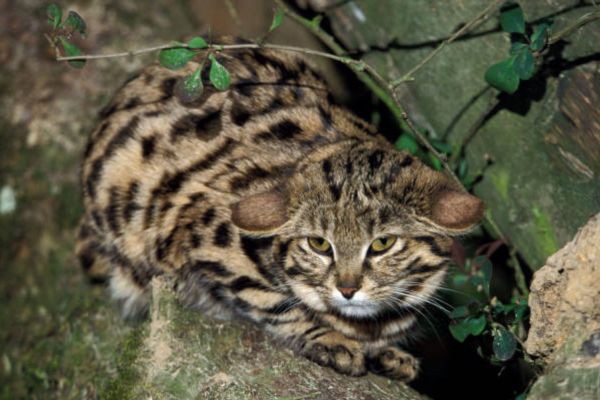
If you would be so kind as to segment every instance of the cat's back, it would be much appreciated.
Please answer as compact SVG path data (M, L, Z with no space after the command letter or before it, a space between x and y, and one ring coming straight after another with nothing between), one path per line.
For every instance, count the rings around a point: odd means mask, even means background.
M168 235L170 227L182 226L181 213L193 208L196 218L201 221L228 220L228 206L247 194L274 187L292 173L297 162L318 147L353 136L364 137L371 128L339 107L332 105L329 92L323 80L301 57L291 54L261 49L245 49L215 55L217 59L231 73L231 84L227 91L218 91L209 82L207 60L203 70L204 92L200 98L192 102L186 101L179 94L179 83L201 65L192 61L182 69L173 71L154 64L125 83L101 113L99 125L91 136L85 152L82 170L82 181L86 214L82 226L94 231L93 236L113 245L132 259L147 259L148 248L158 248L156 258L160 260L165 241L172 242L174 237ZM198 61L206 60L208 54L199 54Z

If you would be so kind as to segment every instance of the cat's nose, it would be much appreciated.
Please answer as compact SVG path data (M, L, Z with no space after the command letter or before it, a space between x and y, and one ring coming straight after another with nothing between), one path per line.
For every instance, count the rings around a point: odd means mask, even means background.
M358 290L358 288L354 287L342 287L338 286L337 288L344 297L349 300L350 299L351 299Z

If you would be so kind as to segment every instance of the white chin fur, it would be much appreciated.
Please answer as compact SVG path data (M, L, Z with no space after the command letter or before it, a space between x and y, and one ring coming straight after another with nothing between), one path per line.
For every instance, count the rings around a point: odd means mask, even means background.
M367 317L376 315L380 308L376 304L369 300L367 295L359 291L349 300L343 297L338 290L334 290L332 297L332 305L337 308L342 315L350 317Z

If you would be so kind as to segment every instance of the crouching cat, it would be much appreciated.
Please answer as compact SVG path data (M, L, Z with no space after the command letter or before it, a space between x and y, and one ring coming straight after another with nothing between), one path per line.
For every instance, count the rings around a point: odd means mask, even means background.
M395 344L410 336L423 308L444 278L453 235L464 233L480 220L485 206L442 173L434 171L407 153L396 151L365 122L332 103L325 82L300 57L269 50L245 50L216 55L218 60L231 72L231 87L222 93L207 86L201 98L190 102L175 95L178 80L194 71L199 64L193 63L175 72L153 65L125 84L104 111L86 149L82 172L85 211L80 227L77 250L82 266L91 277L108 277L113 298L121 304L125 317L145 314L149 300L149 283L153 276L165 274L173 277L181 303L210 315L248 318L310 359L344 374L358 376L370 371L407 382L415 377L419 363Z

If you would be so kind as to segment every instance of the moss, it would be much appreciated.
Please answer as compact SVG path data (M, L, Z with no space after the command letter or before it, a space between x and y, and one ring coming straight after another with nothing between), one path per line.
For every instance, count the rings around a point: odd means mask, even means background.
M509 173L505 170L500 169L496 169L489 175L495 186L503 201L509 201Z
M535 206L531 209L533 217L533 221L535 228L535 232L537 239L537 244L540 248L541 252L547 256L549 256L554 253L560 248L553 230L553 226L547 214L545 214L539 207Z
M133 398L133 391L136 382L139 382L141 375L137 362L144 344L144 339L147 335L147 330L145 326L140 326L131 331L122 345L120 353L121 355L117 366L118 374L118 378L109 383L103 392L103 398L116 400Z

